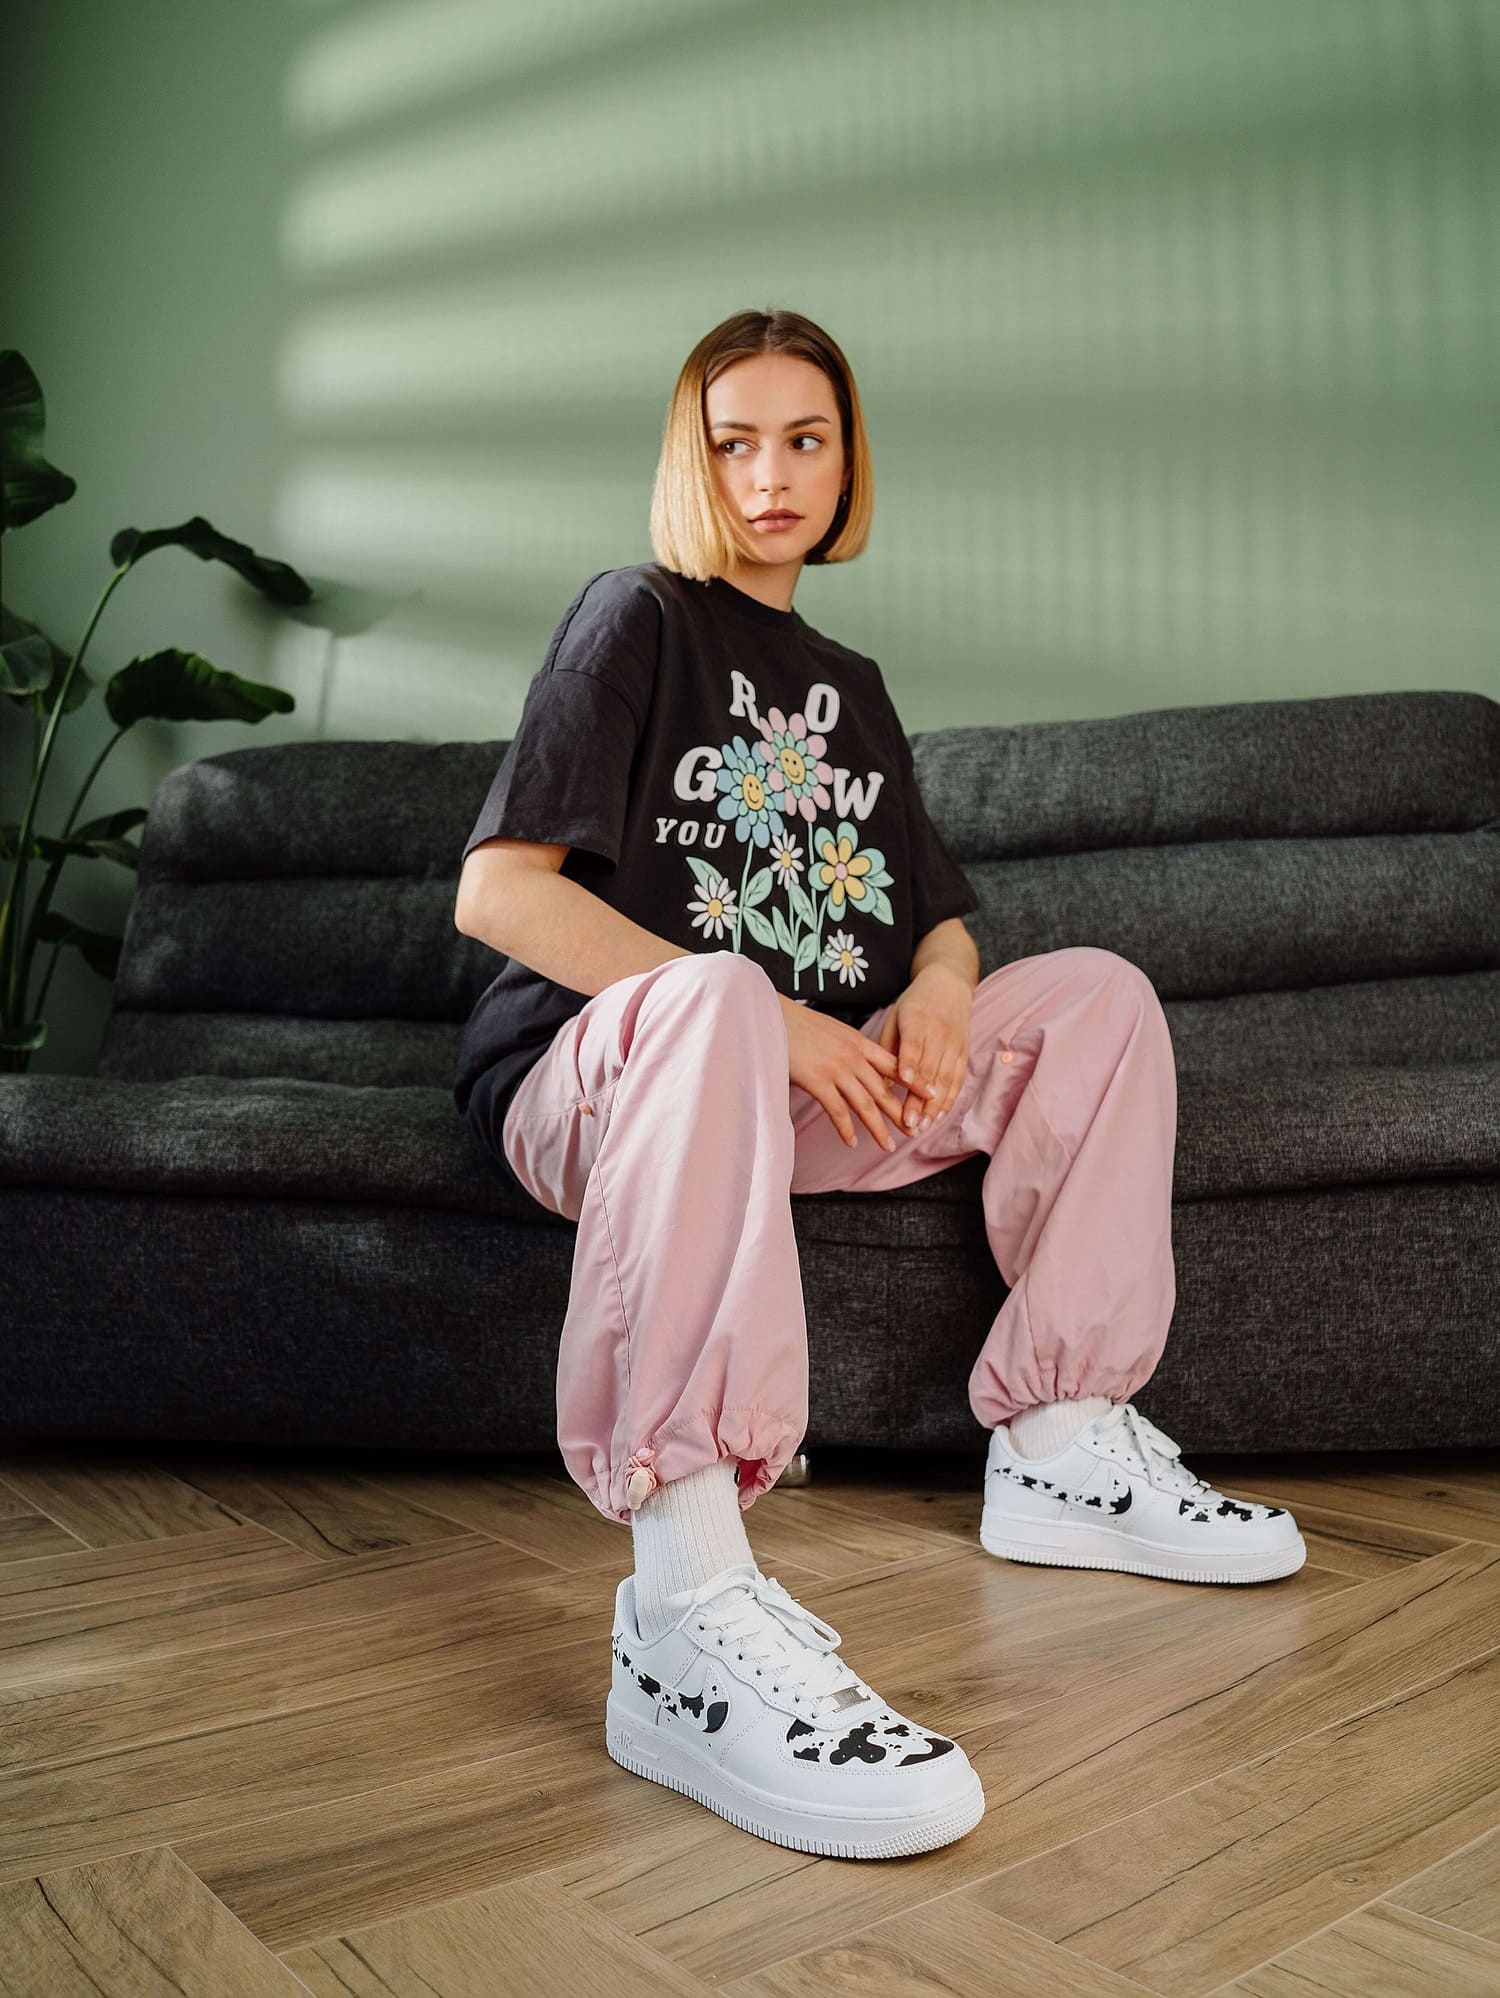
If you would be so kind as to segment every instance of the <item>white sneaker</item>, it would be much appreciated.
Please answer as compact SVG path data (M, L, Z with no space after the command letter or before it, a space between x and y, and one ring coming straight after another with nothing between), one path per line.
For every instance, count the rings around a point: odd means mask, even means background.
M677 1619L655 1642L643 1643L636 1625L633 1573L617 1589L606 1737L608 1753L627 1770L682 1792L744 1829L784 1846L846 1858L885 1858L925 1851L956 1840L978 1824L986 1806L980 1778L961 1747L889 1710L836 1654L841 1637L751 1562L731 1566L697 1588L668 1597Z
M1262 1581L1292 1574L1306 1562L1307 1548L1294 1519L1284 1508L1240 1501L1224 1495L1186 1469L1177 1444L1126 1401L1085 1425L1072 1442L1049 1458L1028 1458L1013 1451L1005 1423L993 1429L987 1460L980 1543L993 1554L1018 1561L1122 1570L1166 1579L1234 1583Z

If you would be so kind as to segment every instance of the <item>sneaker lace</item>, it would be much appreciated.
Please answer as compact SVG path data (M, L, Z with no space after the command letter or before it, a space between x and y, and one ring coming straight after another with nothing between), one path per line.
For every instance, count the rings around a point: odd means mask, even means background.
M713 1629L716 1643L735 1643L738 1656L756 1662L757 1672L774 1672L773 1690L789 1690L798 1706L805 1702L814 1718L861 1703L869 1697L851 1668L837 1654L841 1633L797 1602L776 1579L741 1569L733 1578L717 1577L697 1588L687 1600L699 1629ZM846 1697L853 1689L858 1691L858 1699Z
M1134 1407L1134 1403L1115 1404L1096 1424L1099 1437L1114 1435L1136 1455L1149 1483L1155 1488L1181 1496L1200 1499L1214 1489L1180 1462L1180 1446Z

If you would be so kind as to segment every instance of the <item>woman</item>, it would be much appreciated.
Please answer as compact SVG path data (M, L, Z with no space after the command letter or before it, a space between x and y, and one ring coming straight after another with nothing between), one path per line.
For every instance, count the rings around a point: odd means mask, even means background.
M622 1766L681 1790L756 1833L803 1850L879 1858L957 1839L983 1815L983 1788L961 1748L894 1713L837 1656L838 1636L757 1569L742 1518L800 1445L807 1417L807 1330L788 1192L895 1189L983 1151L986 1234L1009 1292L975 1360L968 1395L990 1439L981 1543L998 1556L1199 1580L1263 1580L1300 1567L1306 1550L1289 1514L1229 1500L1192 1476L1128 1399L1155 1370L1175 1301L1170 1202L1177 1098L1170 1036L1150 979L1112 951L1082 946L1023 958L983 976L964 920L980 903L923 809L908 743L875 662L814 631L790 606L803 564L853 560L869 537L873 476L859 399L847 360L828 334L795 313L740 312L710 332L686 359L671 400L650 517L656 561L592 576L565 612L465 850L456 921L510 959L474 1010L461 1047L454 1102L506 1173L543 1206L579 1224L557 1375L559 1444L570 1473L606 1516L632 1524L635 1567L618 1591L606 1743Z

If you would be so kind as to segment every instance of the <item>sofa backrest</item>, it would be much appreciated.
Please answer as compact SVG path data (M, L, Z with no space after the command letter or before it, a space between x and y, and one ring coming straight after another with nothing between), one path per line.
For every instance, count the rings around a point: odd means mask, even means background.
M1179 1068L1252 1075L1257 1065L1476 1060L1500 1056L1500 703L1476 693L1416 691L1166 709L1095 720L939 729L911 737L919 783L933 820L983 901L970 923L985 968L1080 943L1118 951L1151 976L1172 1027ZM506 744L314 741L238 748L179 767L162 780L151 806L99 1072L143 1079L193 1074L284 1075L370 1086L450 1085L458 1035L477 997L504 960L452 923L459 857Z

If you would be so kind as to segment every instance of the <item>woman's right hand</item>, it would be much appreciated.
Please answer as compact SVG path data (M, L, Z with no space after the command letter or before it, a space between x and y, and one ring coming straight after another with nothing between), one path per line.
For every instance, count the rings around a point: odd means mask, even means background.
M906 1093L905 1084L895 1084L899 1063L897 1055L844 1021L782 997L787 1027L790 1080L820 1101L846 1144L855 1145L855 1117L864 1123L884 1150L896 1149L886 1118L905 1136L902 1114Z

